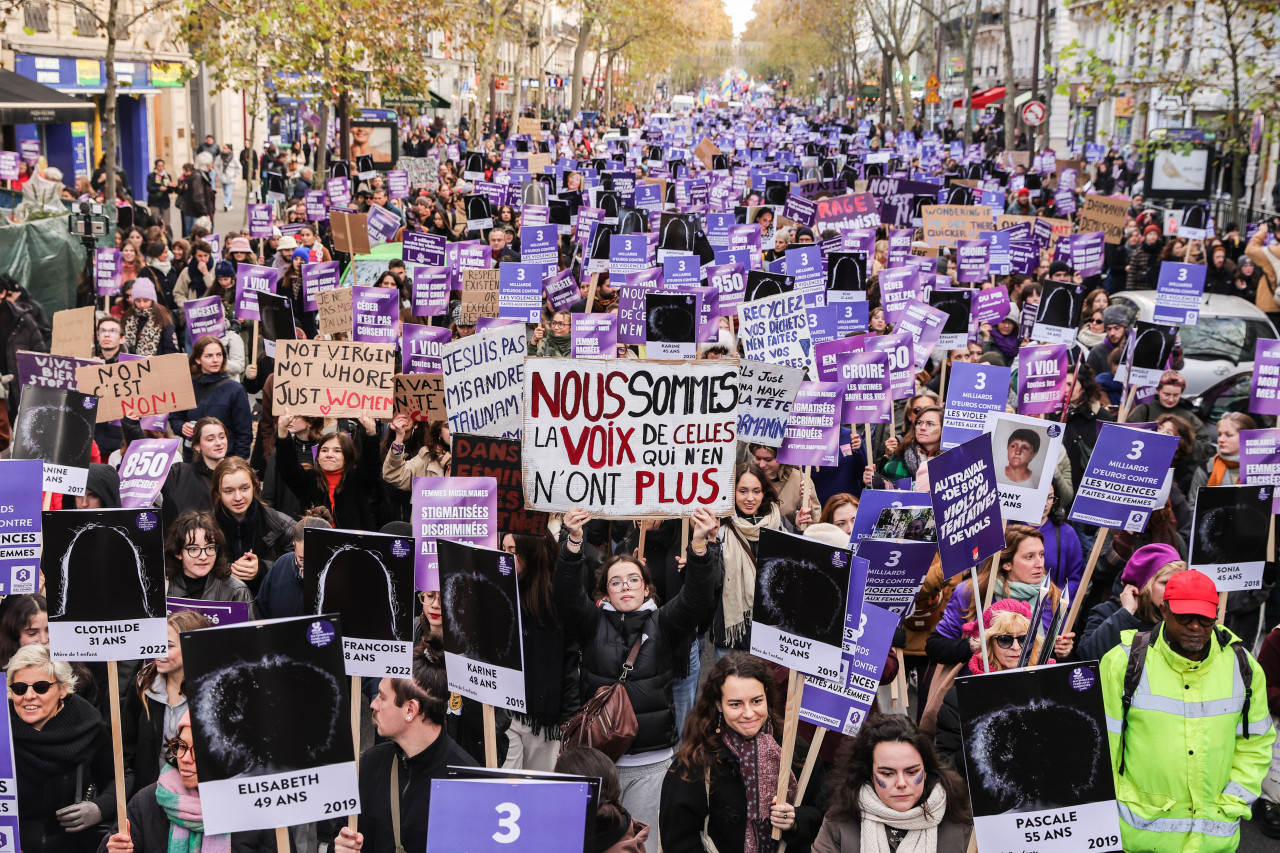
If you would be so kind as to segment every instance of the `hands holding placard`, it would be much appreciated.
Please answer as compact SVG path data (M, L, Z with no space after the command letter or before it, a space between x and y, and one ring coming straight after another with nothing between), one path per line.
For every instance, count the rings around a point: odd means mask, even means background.
M339 851L343 851L343 853L358 853L362 848L364 840L363 834L358 832L351 828L343 826L335 838L334 847ZM109 853L116 853L116 851L109 851ZM126 853L124 850L119 853Z
M772 802L770 813L770 819L773 826L777 829L785 832L794 826L796 813L794 806L789 804L778 804L775 796Z

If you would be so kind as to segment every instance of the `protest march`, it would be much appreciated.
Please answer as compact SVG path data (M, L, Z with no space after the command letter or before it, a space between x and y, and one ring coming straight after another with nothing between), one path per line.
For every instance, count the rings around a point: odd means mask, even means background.
M1 273L0 644L12 708L0 730L0 853L113 853L563 851L626 853L1237 851L1280 837L1280 594L1276 591L1280 466L1280 216L1218 223L1206 198L1159 194L1149 164L1091 139L1068 151L1012 145L944 123L888 121L778 95L740 101L656 102L645 108L416 133L386 158L344 138L304 188L263 155L241 226L217 231L209 215L173 226L124 198L113 215L72 211L110 226L86 242L48 320L26 268Z

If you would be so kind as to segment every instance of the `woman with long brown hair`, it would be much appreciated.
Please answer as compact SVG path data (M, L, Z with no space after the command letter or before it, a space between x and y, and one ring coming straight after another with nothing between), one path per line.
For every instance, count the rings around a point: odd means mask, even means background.
M246 584L252 592L256 592L266 571L290 546L290 534L293 528L293 520L262 502L260 481L248 463L240 457L227 457L218 464L213 473L211 484L211 502L214 508L214 517L226 542L226 558L229 562L232 575Z
M122 318L123 330L122 343L127 352L143 357L180 352L173 320L168 310L158 302L155 285L147 278L134 281L130 294L130 300Z
M797 784L793 769L781 766L781 719L772 711L774 688L772 666L744 652L732 652L715 663L687 720L679 750L663 782L660 821L665 853L704 853L711 848L720 853L775 853L778 843L771 838L773 830L778 828L789 845L806 843L814 837L822 813L818 808L793 803ZM786 803L777 803L778 782L782 773L789 774Z
M194 408L169 415L169 423L175 434L183 436L186 461L192 461L192 442L197 421L207 417L217 418L227 432L227 455L248 458L251 450L253 435L252 417L246 389L227 372L227 348L220 338L205 334L194 343L188 359L196 403Z
M325 436L316 447L314 467L300 461L294 446L295 438L289 427L295 418L286 406L277 423L276 463L280 476L304 507L323 506L331 510L336 528L372 531L377 529L371 496L377 494L379 477L381 469L376 421L366 416L359 418L359 452L351 436L339 431Z

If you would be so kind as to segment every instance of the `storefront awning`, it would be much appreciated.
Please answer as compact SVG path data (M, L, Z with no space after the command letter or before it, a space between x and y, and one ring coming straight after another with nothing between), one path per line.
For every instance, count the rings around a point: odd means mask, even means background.
M92 121L95 114L95 107L92 103L69 96L13 72L0 69L0 125L63 123L77 121Z
M1003 100L1005 96L1005 87L999 86L973 94L971 101L971 109L982 109ZM953 100L953 108L964 108L964 97Z
M382 108L400 111L407 109L415 109L420 113L430 109L447 109L451 107L451 102L433 90L427 89L425 93L384 94L381 98Z

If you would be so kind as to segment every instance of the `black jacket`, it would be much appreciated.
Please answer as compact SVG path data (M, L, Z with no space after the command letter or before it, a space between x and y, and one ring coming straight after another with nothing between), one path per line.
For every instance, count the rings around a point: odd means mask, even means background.
M170 414L169 423L175 434L181 436L184 423L206 417L215 417L224 425L227 436L227 456L236 456L248 460L251 452L253 433L251 413L246 390L236 379L223 372L216 374L201 374L193 380L196 406L191 409ZM184 458L190 459L192 455L190 440L183 438Z
M401 826L401 845L408 851L426 850L431 780L444 778L449 765L480 766L477 762L460 747L442 730L438 738L427 748L411 758L406 758L402 750L393 742L383 742L372 747L361 756L359 767L359 787L361 806L357 829L364 837L362 853L394 853L396 846L392 827L390 774L392 760L400 761L399 774Z
M178 461L172 466L161 488L162 504L162 518L166 530L183 511L192 510L207 512L211 509L212 472L206 465L202 456L197 453L194 461L190 463Z
M167 815L156 799L156 783L152 783L138 791L128 802L127 809L130 836L136 853L163 853L167 851L170 823ZM234 833L231 836L231 853L263 853L276 850L274 829ZM108 836L104 836L98 848L99 853L105 853Z
M5 370L16 377L9 387L10 398L8 405L11 419L16 419L20 389L17 379L17 352L21 350L43 353L49 352L32 312L19 302L6 301L0 310L8 312L8 317L0 322L0 328L7 328L8 334L4 341Z
M122 745L126 766L131 768L134 774L135 786L140 790L155 783L160 773L160 763L165 751L163 728L168 707L151 696L140 697L135 683L130 683L124 693L121 719Z
M703 557L689 551L684 586L673 599L661 606L625 613L593 604L582 587L582 556L562 547L555 570L554 591L557 609L566 631L574 634L582 646L582 699L587 702L600 687L617 682L634 641L644 633L648 638L641 647L625 686L640 727L628 754L638 754L672 747L678 742L673 705L672 683L673 679L672 650L693 634L712 603L715 568L720 563L719 543L709 542Z
M319 486L317 470L304 468L294 448L295 439L291 435L277 440L275 456L278 472L288 487L297 497L302 507L323 506L331 510L336 528L371 531L379 529L373 506L374 497L378 494L381 477L380 447L377 435L370 436L362 429L358 429L359 439L358 458L355 470L350 472L345 483L330 503L328 490Z
M269 569L286 552L292 550L292 534L294 523L292 519L255 499L254 509L248 512L244 521L236 521L219 505L214 515L226 540L228 561L233 562L252 549L259 561L258 575L246 583L252 593L256 593Z
M1148 623L1129 613L1118 600L1113 598L1098 605L1090 610L1086 626L1078 642L1078 657L1083 660L1099 660L1111 649L1120 645L1120 633L1125 630L1135 629L1140 632L1152 630L1158 623Z

